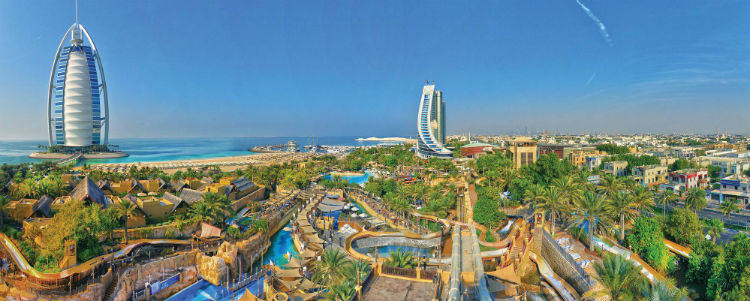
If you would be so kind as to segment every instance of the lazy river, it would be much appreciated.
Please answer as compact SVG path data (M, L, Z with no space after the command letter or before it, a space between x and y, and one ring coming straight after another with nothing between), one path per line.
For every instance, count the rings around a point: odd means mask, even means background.
M263 293L263 277L257 281L253 281L244 287L236 289L234 295L228 288L221 286L216 286L205 280L200 280L167 299L167 301L202 301L207 300L224 301L237 300L243 297L246 288L255 295L260 297ZM290 254L291 256L298 257L298 252L294 246L290 231L283 230L286 228L290 228L292 224L288 224L271 237L270 241L271 245L263 257L263 265L267 265L273 262L274 265L283 266L289 262L285 255ZM253 272L259 271L260 267L259 263L256 261L253 266Z

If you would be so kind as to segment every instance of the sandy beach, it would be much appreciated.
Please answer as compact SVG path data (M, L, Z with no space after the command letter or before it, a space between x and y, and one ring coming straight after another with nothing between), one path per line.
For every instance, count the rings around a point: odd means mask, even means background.
M107 171L121 171L126 170L133 166L142 167L154 167L162 169L171 174L179 170L187 170L187 168L191 168L195 169L211 165L219 166L222 171L231 171L251 165L261 165L280 164L286 162L297 161L307 159L315 155L308 153L298 153L280 152L278 153L260 153L238 156L221 157L198 159L176 160L171 161L149 162L117 163L97 163L90 166L93 169L101 169Z

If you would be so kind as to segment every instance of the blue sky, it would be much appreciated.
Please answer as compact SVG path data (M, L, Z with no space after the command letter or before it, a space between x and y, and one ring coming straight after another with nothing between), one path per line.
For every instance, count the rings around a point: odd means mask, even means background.
M448 133L515 133L545 129L559 132L660 133L714 132L748 133L750 118L750 1L617 1L591 0L507 1L107 1L80 0L80 21L90 31L101 53L109 87L112 137L147 137L389 135L414 135L419 94L425 80L435 81L447 103ZM61 35L74 20L74 1L0 1L0 139L45 139L45 105L50 64Z

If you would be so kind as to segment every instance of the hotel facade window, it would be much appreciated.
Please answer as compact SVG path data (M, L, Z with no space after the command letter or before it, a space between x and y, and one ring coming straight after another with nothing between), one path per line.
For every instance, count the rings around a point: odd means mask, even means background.
M95 45L89 34L81 24L75 23L66 31L59 45L53 62L48 92L47 107L47 117L49 140L49 146L59 145L73 147L84 147L92 145L108 145L109 122L107 88L100 57Z
M452 152L445 147L445 104L442 100L442 91L435 90L435 85L424 85L418 113L417 124L418 135L416 153L421 158L426 158L437 157L448 158L452 157Z

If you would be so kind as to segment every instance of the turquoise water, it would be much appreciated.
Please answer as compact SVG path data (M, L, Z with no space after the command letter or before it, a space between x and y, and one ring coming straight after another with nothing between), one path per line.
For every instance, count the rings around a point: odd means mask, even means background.
M118 150L128 153L130 157L111 159L86 160L86 163L123 163L146 162L192 159L197 159L243 155L251 154L248 149L255 146L285 144L290 140L294 140L301 145L307 145L312 144L313 139L309 137L239 137L237 138L167 138L163 139L145 138L111 139L110 144L118 146ZM27 140L25 141L0 141L0 163L15 164L30 162L40 162L41 160L27 158L31 153L39 151L38 145L47 145L47 140ZM356 141L356 137L316 137L317 142L322 145L365 146L380 144L378 142Z
M350 183L361 185L365 183L369 180L369 177L374 176L374 175L369 172L365 172L364 175L343 175L341 176L342 178ZM331 174L328 174L324 175L325 180L326 179L331 180L333 179L333 175Z
M230 290L222 286L216 286L205 280L201 280L165 300L169 301L204 301L209 300L224 301L237 300L244 296L246 288L256 296L262 296L263 292L263 277L259 281L255 281L247 285L245 288L239 289L233 294Z
M209 300L226 301L239 299L244 294L246 287L257 296L259 296L263 293L262 286L262 277L261 280L250 283L244 288L237 289L233 299L232 292L225 287L214 285L207 281L201 280L170 297L166 301L200 301ZM285 231L283 228L270 238L271 245L263 257L263 264L266 265L272 262L276 265L284 265L288 263L288 259L284 257L287 253L298 258L298 252L294 246L290 231ZM259 271L258 261L253 264L253 273ZM284 227L291 227L290 222Z
M263 265L269 265L272 261L274 265L283 267L290 260L285 257L286 254L299 258L299 254L295 247L291 236L291 232L283 229L284 228L291 228L291 222L285 225L285 226L270 238L271 245L263 257ZM253 268L254 270L260 267L255 262Z

